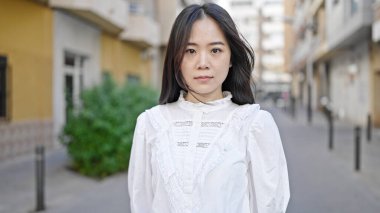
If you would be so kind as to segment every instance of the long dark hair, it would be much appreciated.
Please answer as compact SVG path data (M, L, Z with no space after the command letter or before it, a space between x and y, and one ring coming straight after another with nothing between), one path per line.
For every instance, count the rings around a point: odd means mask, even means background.
M164 63L161 93L159 103L164 104L177 101L181 90L187 91L187 86L182 76L180 69L181 64L191 32L192 27L194 22L207 16L215 20L225 36L231 50L231 60L232 66L229 70L227 77L222 85L222 90L232 92L232 102L240 105L249 103L250 104L255 103L252 88L252 79L251 75L254 65L254 53L251 47L245 39L239 33L234 22L226 10L214 3L207 3L202 5L191 5L185 8L177 17L172 28L168 44Z

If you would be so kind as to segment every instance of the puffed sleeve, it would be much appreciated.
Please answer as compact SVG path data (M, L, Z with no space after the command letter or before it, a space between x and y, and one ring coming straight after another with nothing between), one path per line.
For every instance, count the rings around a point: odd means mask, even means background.
M284 213L286 210L290 196L288 174L286 161L280 135L276 124L271 114L265 111L260 110L255 120L251 123L249 133L248 131L247 153L249 164L249 180L250 204L252 213Z
M150 155L150 149L146 142L146 122L145 113L143 113L138 117L134 134L132 147L129 165L128 174L128 188L130 199L130 205L132 213L146 213L151 212L152 200L153 195L152 190Z

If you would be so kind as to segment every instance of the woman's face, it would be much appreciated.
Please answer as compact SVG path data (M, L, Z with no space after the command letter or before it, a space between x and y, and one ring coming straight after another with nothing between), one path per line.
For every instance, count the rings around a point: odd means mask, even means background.
M226 78L229 70L230 65L231 51L227 41L222 31L217 24L212 18L206 17L199 20L195 21L192 27L189 40L186 49L181 65L181 73L188 87L197 94L190 94L195 96L202 101L210 101L222 98L222 84ZM191 102L191 96L186 98Z

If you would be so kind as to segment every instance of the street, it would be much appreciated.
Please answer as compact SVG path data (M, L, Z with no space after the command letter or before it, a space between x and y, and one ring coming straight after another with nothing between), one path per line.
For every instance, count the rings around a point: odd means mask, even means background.
M355 213L359 212L368 213L380 212L380 183L375 179L379 177L379 170L375 171L371 171L371 161L379 160L380 153L379 140L367 145L365 140L362 138L363 155L362 172L354 172L353 148L352 150L354 138L353 133L348 127L337 123L336 128L334 150L329 152L327 142L327 121L325 121L321 114L317 114L314 118L314 123L310 126L306 124L306 117L298 115L296 121L281 111L272 109L271 111L278 125L282 138L285 151L287 158L291 191L291 198L287 212L290 213L320 213L324 212L335 213ZM377 151L377 156L365 156L369 153L369 149L373 152ZM372 147L378 150L371 150Z

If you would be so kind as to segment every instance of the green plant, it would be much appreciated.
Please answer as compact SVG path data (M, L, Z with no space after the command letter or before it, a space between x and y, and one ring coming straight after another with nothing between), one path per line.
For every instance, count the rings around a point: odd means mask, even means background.
M80 173L88 176L101 178L122 171L126 170L128 166L133 134L136 122L137 116L146 109L151 107L157 104L157 92L137 84L127 84L121 87L117 86L110 76L106 76L100 85L84 91L81 96L81 107L78 109L71 110L59 140L67 146L68 152L72 160L72 168Z

